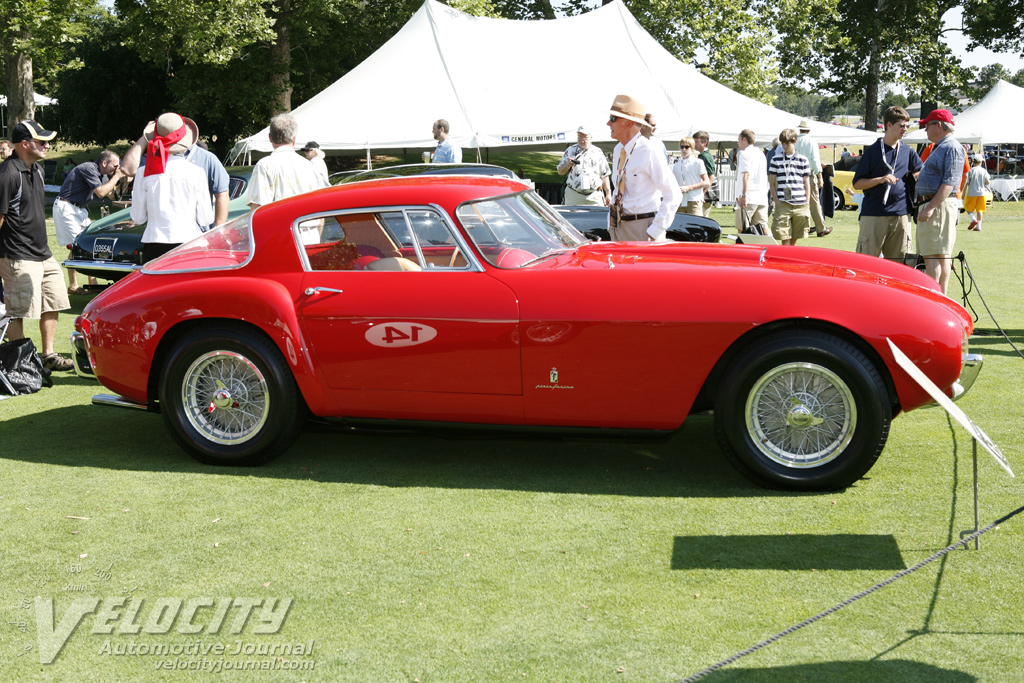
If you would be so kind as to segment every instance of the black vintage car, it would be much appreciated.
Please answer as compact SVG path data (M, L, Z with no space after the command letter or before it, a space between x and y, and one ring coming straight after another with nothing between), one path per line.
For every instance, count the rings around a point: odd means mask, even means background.
M506 177L520 179L513 171L503 167L489 164L459 163L455 164L409 164L370 170L345 172L331 175L332 185L384 178L417 175L482 175ZM610 241L608 207L557 205L553 206L571 224L593 240ZM721 235L721 226L713 219L676 213L667 235L670 240L686 242L718 242Z
M123 209L92 223L76 240L72 247L71 257L63 264L85 275L111 281L119 280L140 267L141 238L146 226L136 224L131 220L129 209ZM349 183L382 178L415 175L484 175L517 178L516 174L503 167L485 164L411 164L370 170L347 172L331 175L331 184ZM593 240L609 241L608 221L609 213L607 207L556 205L556 209L575 227ZM713 219L676 213L667 237L674 241L697 242L719 242L721 227ZM246 197L251 167L229 169L229 220L249 211Z

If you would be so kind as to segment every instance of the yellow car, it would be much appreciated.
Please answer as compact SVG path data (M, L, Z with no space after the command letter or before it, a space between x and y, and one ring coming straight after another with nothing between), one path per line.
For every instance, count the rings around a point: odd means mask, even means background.
M837 160L834 166L833 189L834 211L846 208L855 209L859 206L863 193L859 190L853 190L853 179L856 168L860 160L860 155L851 155ZM853 195L861 195L856 200Z

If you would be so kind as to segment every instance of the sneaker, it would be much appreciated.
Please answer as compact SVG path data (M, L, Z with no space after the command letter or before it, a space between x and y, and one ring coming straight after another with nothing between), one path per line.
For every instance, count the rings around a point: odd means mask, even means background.
M972 221L969 225L967 229L972 231L977 229L978 222L976 221Z
M64 372L74 370L74 364L71 359L56 353L52 353L42 358L42 364L44 368L50 371Z

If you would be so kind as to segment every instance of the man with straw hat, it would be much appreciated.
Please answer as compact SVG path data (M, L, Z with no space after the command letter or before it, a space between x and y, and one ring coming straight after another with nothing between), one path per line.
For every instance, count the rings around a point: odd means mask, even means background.
M640 133L645 123L646 108L641 102L627 95L617 95L610 108L608 124L612 138L618 141L612 155L612 173L613 203L611 207L610 232L613 241L644 241L665 239L667 230L681 201L681 192L664 156Z

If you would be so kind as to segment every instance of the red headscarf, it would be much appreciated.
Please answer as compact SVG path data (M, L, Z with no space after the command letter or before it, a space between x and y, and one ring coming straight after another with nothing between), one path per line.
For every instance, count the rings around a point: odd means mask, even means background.
M154 138L148 142L147 151L145 177L165 172L169 148L175 143L180 141L186 134L189 126L183 120L180 128L164 136L157 135L154 127Z

